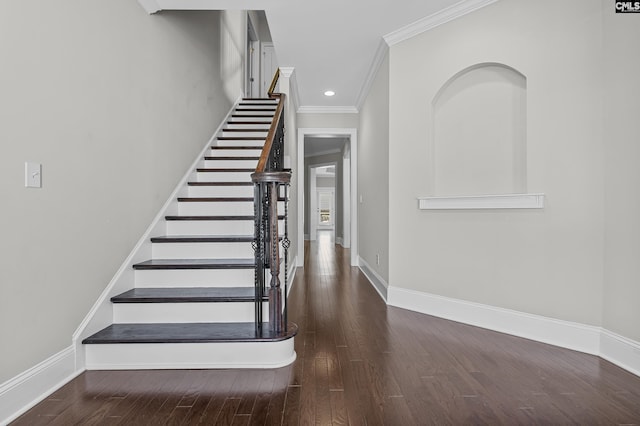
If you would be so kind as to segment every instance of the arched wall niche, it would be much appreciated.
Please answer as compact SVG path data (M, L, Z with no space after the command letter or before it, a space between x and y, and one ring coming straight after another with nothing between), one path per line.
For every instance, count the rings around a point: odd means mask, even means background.
M432 101L432 131L429 150L430 156L432 196L444 196L510 194L522 194L527 192L526 123L526 99L527 83L525 75L513 68L499 63L481 63L469 67L453 75L439 90Z

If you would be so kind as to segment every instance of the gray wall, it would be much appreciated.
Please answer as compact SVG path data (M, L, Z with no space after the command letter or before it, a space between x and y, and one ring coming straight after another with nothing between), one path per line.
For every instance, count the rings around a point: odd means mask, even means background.
M242 90L242 60L244 41L244 12L170 12L149 16L136 1L122 0L95 1L67 0L58 2L4 1L0 20L0 108L1 124L0 189L4 202L1 217L4 224L0 254L0 340L3 346L0 367L0 384L69 346L74 332L178 182ZM23 179L23 167L25 160L43 163L43 189L25 189Z
M605 262L604 289L604 324L605 328L640 342L640 309L638 303L640 299L640 165L640 150L638 126L638 113L640 109L640 85L634 82L640 74L640 55L630 52L626 40L640 40L640 23L637 15L616 15L610 2L604 1L603 6L605 33L604 43L605 59L604 79L605 189Z
M391 47L390 56L390 150L389 161L390 285L555 318L593 325L603 324L604 259L605 175L603 156L610 137L603 137L603 25L602 8L614 6L599 0L536 1L504 0ZM543 211L419 211L415 197L428 195L431 184L425 166L431 159L427 150L431 133L432 101L445 82L466 67L485 62L497 62L515 68L527 78L527 192L546 194L546 205ZM627 336L638 338L638 314L633 314L634 324L624 327ZM618 283L626 298L638 294L621 279ZM630 127L623 131L617 143L627 146L631 132ZM637 58L623 59L629 70L637 70ZM628 240L624 237L610 243L620 249ZM618 105L621 92L610 98L613 104ZM636 148L626 147L625 155L634 154ZM622 176L612 176L612 183L622 181Z
M358 142L358 199L362 198L362 202L358 204L358 238L359 256L388 283L389 277L389 185L389 152L390 148L389 135L389 57L387 56L379 69L373 84L360 112L360 124ZM376 263L376 255L379 255L380 263Z

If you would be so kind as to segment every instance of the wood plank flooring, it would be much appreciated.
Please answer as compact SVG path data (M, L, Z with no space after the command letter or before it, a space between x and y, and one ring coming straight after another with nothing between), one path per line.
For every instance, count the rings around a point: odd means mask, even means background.
M514 425L523 424L640 425L640 379L600 358L386 306L362 274L348 264L348 251L333 245L322 235L320 241L307 247L304 270L299 270L289 301L290 319L300 325L295 344L298 358L292 366L275 370L112 371L87 371L53 394L13 423L17 425L431 425Z

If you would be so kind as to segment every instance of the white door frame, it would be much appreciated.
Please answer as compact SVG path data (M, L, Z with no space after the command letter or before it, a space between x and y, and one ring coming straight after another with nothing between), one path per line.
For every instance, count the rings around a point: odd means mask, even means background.
M357 223L358 214L357 207L357 128L298 128L298 135L297 165L298 179L298 205L304 206L304 184L305 180L304 159L304 142L305 136L328 136L345 137L349 138L350 156L350 195L350 233L351 257L350 262L351 266L358 266L358 237L357 232L358 228ZM298 259L304 259L304 208L298 208Z
M350 147L347 145L343 158L343 200L343 240L341 244L344 248L350 248L351 235L350 212L350 201L351 197L350 182Z
M313 213L317 208L316 203L317 199L311 195L316 193L316 187L317 183L316 176L316 170L314 167L310 167L309 172L309 204L309 241L315 241L317 237L317 217Z

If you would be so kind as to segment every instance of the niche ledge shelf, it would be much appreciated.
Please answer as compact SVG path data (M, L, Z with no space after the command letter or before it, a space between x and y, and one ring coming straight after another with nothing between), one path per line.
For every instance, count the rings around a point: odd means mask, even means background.
M424 210L453 210L476 209L540 209L544 208L544 194L505 194L503 195L454 196L440 197L418 197L419 209Z

